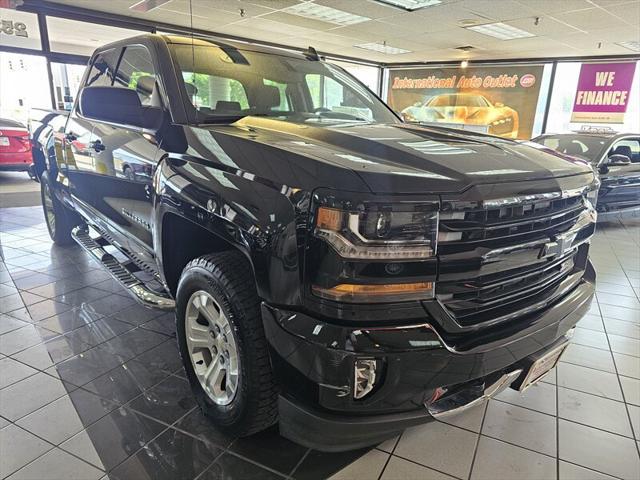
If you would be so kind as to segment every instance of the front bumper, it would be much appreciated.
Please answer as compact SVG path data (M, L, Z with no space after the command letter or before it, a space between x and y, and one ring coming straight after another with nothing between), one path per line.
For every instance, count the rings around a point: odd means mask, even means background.
M511 322L509 326L467 334L483 338L464 351L455 348L461 339L446 333L426 314L424 324L390 327L368 327L340 326L322 321L302 313L288 311L263 304L263 321L276 376L281 387L279 426L283 435L303 445L326 451L339 451L362 447L383 441L408 427L433 420L426 408L441 387L457 387L466 383L488 382L497 375L514 371L520 361L531 355L552 347L568 333L589 309L595 288L595 272L589 263L583 281L560 300L535 314ZM384 365L382 379L379 385L361 401L353 398L354 361L361 357L377 359ZM434 338L442 345L434 348Z

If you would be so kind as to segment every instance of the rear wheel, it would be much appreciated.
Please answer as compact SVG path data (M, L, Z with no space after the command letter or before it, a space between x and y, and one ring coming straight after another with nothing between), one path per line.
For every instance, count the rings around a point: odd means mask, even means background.
M53 187L47 171L43 172L40 180L41 188L41 198L45 220L49 234L54 243L58 245L69 245L73 243L71 232L74 227L80 223L78 215L64 206L55 196L53 192Z
M277 393L273 379L260 311L260 304L250 266L245 258L238 252L228 251L200 257L190 262L183 271L178 286L176 307L178 342L184 365L193 391L202 410L217 426L231 434L242 436L251 434L267 428L275 422L277 417Z

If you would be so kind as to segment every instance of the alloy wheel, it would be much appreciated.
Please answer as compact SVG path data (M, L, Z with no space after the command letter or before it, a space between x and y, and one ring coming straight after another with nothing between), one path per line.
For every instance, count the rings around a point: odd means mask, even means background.
M199 290L192 294L187 304L185 318L185 328L187 348L194 371L204 391L213 402L219 405L227 405L233 401L237 391L239 379L239 359L235 337L230 323L218 302L207 291Z

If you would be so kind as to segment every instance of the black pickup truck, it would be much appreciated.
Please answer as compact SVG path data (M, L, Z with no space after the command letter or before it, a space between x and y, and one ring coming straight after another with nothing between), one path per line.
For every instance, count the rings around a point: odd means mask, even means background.
M404 124L380 99L342 69L321 60L313 50L296 53L219 40L145 35L101 47L91 58L77 101L62 131L43 146L42 200L50 235L58 245L77 241L146 306L176 310L178 340L187 375L200 406L218 427L245 436L277 423L283 436L323 450L343 450L377 443L410 426L453 414L479 403L507 386L523 390L555 366L577 321L590 308L596 275L587 255L597 216L592 205L599 184L588 164L493 136Z

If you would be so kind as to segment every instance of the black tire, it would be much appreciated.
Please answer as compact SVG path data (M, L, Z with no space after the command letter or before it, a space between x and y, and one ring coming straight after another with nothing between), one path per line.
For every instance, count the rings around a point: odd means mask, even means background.
M54 243L61 246L70 245L74 243L71 234L72 229L81 223L80 218L77 214L64 206L56 197L54 193L54 187L47 171L42 173L40 180L41 189L41 198L45 220L49 234Z
M187 264L182 273L177 290L176 304L177 337L181 355L190 384L203 413L210 418L217 427L229 434L236 436L247 436L267 428L277 421L277 391L274 380L261 318L260 301L256 289L253 274L246 258L236 251L226 251L196 258ZM239 362L238 386L235 395L228 405L220 405L214 402L204 390L194 370L186 340L186 309L192 295L201 289L212 296L226 316L232 330L237 347Z

